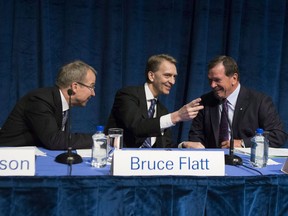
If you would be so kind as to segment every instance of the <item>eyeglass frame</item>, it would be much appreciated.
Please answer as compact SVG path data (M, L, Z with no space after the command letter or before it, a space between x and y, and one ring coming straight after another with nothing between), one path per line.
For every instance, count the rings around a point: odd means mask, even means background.
M94 91L95 93L95 86L90 86L85 84L81 82L75 82L78 84L88 88L90 91Z

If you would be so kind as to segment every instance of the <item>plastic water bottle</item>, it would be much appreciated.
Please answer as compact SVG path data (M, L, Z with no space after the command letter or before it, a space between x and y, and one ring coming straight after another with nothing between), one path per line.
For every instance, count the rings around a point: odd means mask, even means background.
M106 166L107 162L107 138L103 131L104 131L104 127L102 126L97 126L96 131L96 133L92 136L93 142L92 151L91 162L91 166L98 168L101 168Z
M250 160L253 166L256 167L263 168L261 167L266 167L268 159L268 152L269 144L268 140L263 134L263 129L259 128L257 128L255 136L250 140L252 141L251 152L251 156Z

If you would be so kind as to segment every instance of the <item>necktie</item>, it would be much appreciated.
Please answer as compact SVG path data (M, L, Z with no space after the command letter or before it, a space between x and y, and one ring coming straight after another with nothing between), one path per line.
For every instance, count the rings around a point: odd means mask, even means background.
M151 102L151 104L148 111L148 118L153 118L154 115L156 102L157 102L156 99L152 99ZM151 148L151 137L147 137L141 147L142 148Z
M227 99L224 99L222 104L222 108L221 117L219 128L219 143L229 140L228 123L228 108Z
M65 125L67 121L68 117L68 110L67 110L63 112L62 125L62 131L66 130L65 129Z

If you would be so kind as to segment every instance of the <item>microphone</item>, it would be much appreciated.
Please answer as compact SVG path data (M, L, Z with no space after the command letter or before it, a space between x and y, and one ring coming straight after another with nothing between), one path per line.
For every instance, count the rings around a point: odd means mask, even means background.
M67 92L69 96L69 108L71 104L71 97L73 94L74 93L72 89L68 89Z
M242 165L242 158L236 155L234 155L234 143L233 130L232 125L229 119L228 115L226 115L227 117L228 124L230 128L230 138L231 136L230 140L229 155L227 153L225 156L225 164L228 165Z
M73 94L74 93L72 89L68 89L67 92L69 96L69 100L68 119L68 127L66 131L66 140L68 140L68 148L66 153L63 153L57 156L55 159L56 162L64 164L68 164L68 165L81 163L83 161L81 156L76 153L72 152L71 139L71 113L70 111L72 106L71 105L71 97ZM67 137L68 135L68 139Z

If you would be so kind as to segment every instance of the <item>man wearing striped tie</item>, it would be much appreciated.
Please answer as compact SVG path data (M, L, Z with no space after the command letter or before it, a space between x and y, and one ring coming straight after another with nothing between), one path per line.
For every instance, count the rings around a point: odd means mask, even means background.
M185 105L177 111L170 113L159 100L158 96L162 94L168 95L175 82L177 74L176 61L173 57L165 54L158 54L150 57L147 62L145 71L146 81L144 85L138 86L133 86L125 87L117 92L108 122L106 125L105 130L107 132L109 128L117 127L124 129L124 147L139 148L159 148L176 147L172 141L172 135L170 127L174 126L176 123L193 119L203 107L200 103L201 99L198 98Z

